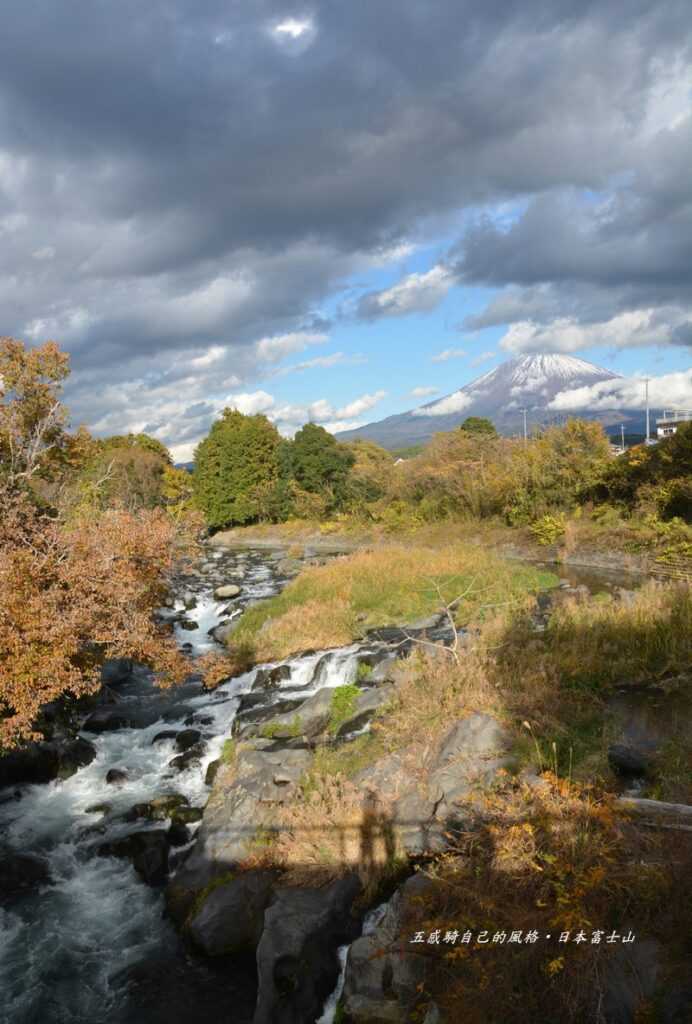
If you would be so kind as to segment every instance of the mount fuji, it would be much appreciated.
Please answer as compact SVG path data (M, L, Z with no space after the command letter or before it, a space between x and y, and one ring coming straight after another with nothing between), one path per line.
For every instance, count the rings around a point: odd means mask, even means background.
M511 359L447 396L406 412L339 434L338 440L369 439L387 448L397 448L424 443L435 433L455 429L470 415L490 418L500 433L507 435L522 433L524 408L529 428L565 421L566 416L551 409L550 404L559 393L608 381L621 379L619 375L581 359L561 354L535 354ZM628 432L642 429L643 415L641 411L614 410L593 412L585 409L572 411L569 415L601 421L606 428L624 423Z

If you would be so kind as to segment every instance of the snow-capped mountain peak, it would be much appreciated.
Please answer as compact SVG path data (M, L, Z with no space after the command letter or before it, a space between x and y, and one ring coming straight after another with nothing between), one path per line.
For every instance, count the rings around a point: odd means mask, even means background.
M529 426L554 422L557 417L551 403L560 392L594 385L599 382L617 379L619 375L577 357L556 353L537 353L512 358L448 395L434 400L410 411L358 429L340 434L340 439L367 437L389 447L420 443L438 431L454 429L468 416L489 417L501 433L514 433L523 431L523 416L526 411Z

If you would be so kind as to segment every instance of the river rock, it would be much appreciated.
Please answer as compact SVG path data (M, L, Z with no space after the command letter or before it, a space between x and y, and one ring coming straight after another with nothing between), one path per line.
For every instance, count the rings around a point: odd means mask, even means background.
M37 856L0 849L0 903L9 898L25 890L35 888L50 881L50 876L46 862Z
M157 743L161 741L167 741L165 740L175 739L178 733L178 730L171 729L167 730L163 730L155 735L152 740L152 745Z
M194 767L199 767L201 763L201 759L204 755L206 749L206 745L202 740L187 749L185 752L175 757L168 762L169 766L174 768L179 771L184 771Z
M168 842L170 846L175 848L187 845L190 840L190 831L182 821L173 820L168 830L167 835Z
M378 688L364 689L356 700L352 711L349 715L339 726L336 732L336 738L340 739L363 728L374 717L377 712L392 700L395 691L392 685L384 685Z
M249 721L241 720L234 734L248 738L258 736L280 740L294 738L301 736L307 738L316 737L325 731L329 723L331 715L333 689L323 689L298 705L297 709L273 715L263 720Z
M197 599L194 593L190 590L186 590L183 594L181 599L186 610L191 610L196 607L197 603Z
M350 947L346 967L342 1003L345 1018L353 1024L405 1024L414 1018L422 999L421 993L435 959L420 954L408 941L424 916L424 900L433 883L423 875L416 875L406 881L391 899L380 923L370 934L361 936Z
M224 875L253 852L257 834L274 828L277 807L291 800L312 758L310 751L287 749L273 751L271 741L257 740L239 745L233 764L220 766L197 836L197 843L169 886L167 897L168 912L179 925L185 920L197 894L214 880Z
M210 787L213 784L221 764L221 759L217 759L210 762L207 767L205 777L205 784Z
M57 777L61 779L67 779L76 773L79 768L87 766L96 758L97 752L95 747L83 737L78 737L59 748L59 764Z
M175 743L176 749L182 753L189 749L199 742L201 738L201 732L193 728L187 728L177 733Z
M276 872L257 870L230 875L224 884L214 886L205 899L199 901L185 928L196 948L207 956L216 956L256 949L262 934L265 910L271 899Z
M353 903L362 890L358 876L349 875L326 886L315 888L292 888L277 891L275 899L265 912L263 934L257 949L258 999L253 1024L304 1024L318 1017L326 998L335 986L339 973L337 948L353 939L359 929L358 919L352 912Z
M290 557L283 557L276 563L276 567L279 574L286 577L292 577L298 575L303 569L303 564L299 559Z
M120 706L117 710L106 708L101 708L92 713L83 724L83 729L88 732L97 733L119 730L125 728L143 728L153 723L158 716L157 712L146 710L142 708L129 707L126 709Z
M645 777L651 773L651 763L646 755L634 748L623 744L613 744L608 749L608 760L611 768L616 774L627 777Z
M103 685L110 687L115 687L122 685L131 681L134 673L135 667L133 660L130 658L111 658L105 660L101 668L101 681Z
M217 600L222 600L232 598L239 596L241 592L241 588L238 584L226 584L216 588L214 591L214 598Z
M253 691L263 689L271 689L278 688L282 682L289 680L291 676L291 667L286 664L282 664L269 669L263 668L257 669L252 688Z
M156 821L162 821L173 817L177 811L189 807L189 799L183 795L175 793L154 798L149 801L136 804L125 814L125 820L132 821L143 818Z
M178 624L180 628L186 631L193 631L198 630L199 626L197 622L187 617L179 619Z
M100 856L110 856L130 859L136 871L147 884L154 886L164 884L168 869L168 851L167 832L161 828L133 833L100 845L97 851Z
M121 769L114 768L108 770L105 780L107 784L111 784L120 785L125 783L128 779L128 775L126 771Z

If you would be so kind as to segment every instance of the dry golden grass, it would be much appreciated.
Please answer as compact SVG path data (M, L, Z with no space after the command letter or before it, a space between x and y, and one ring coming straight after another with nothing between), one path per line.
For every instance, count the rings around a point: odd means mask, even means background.
M284 869L284 880L289 884L319 884L345 873L355 871L360 875L364 888L371 890L394 869L402 854L391 818L391 808L379 804L348 780L340 776L312 776L306 783L302 797L283 808L278 821L279 837L272 851L276 863Z
M509 563L474 545L454 544L441 549L412 545L394 544L333 559L324 565L307 569L278 596L247 610L232 637L231 644L254 643L259 661L283 657L302 649L336 646L347 643L367 628L398 623L409 623L438 611L444 602L450 602L466 591L466 596L456 607L457 622L463 624L497 607L514 605L528 593L555 582L553 575L531 567Z

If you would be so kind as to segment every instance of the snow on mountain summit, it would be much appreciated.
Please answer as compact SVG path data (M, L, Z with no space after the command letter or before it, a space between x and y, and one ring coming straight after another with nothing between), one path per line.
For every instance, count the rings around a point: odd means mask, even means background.
M339 435L340 440L369 438L386 447L396 447L419 443L429 439L435 432L454 429L468 416L489 417L501 433L517 433L523 431L523 416L526 409L529 426L555 422L557 417L551 404L560 393L620 378L618 374L576 357L555 353L540 353L520 356L510 359L446 396L436 399L405 413Z

